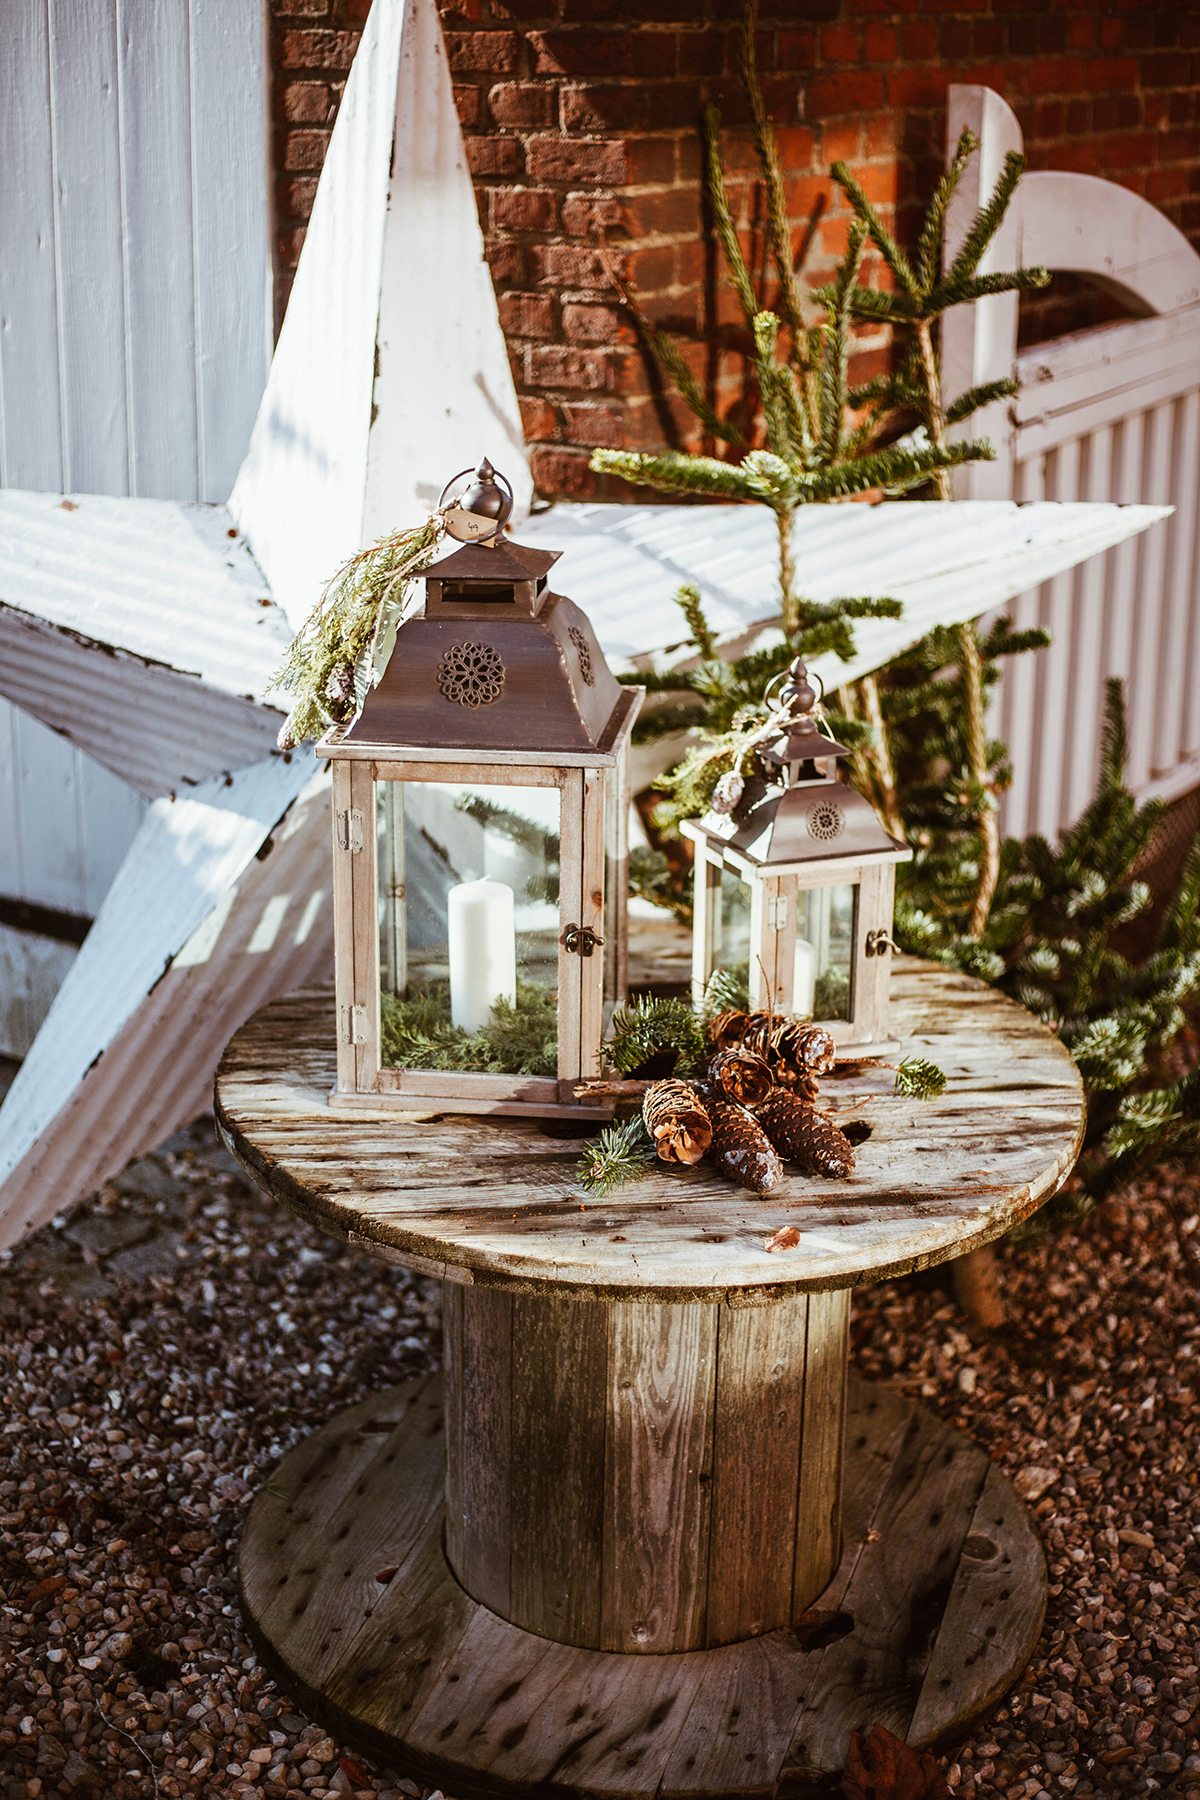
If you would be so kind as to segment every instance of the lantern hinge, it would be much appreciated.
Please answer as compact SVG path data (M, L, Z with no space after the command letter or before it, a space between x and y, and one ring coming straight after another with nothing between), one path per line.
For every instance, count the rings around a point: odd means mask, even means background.
M788 904L786 896L780 896L767 900L766 905L766 921L768 928L777 931L782 930L787 922L787 910Z
M602 947L605 941L589 928L569 925L564 933L563 942L566 951L590 958L597 947Z
M868 932L866 937L865 948L866 957L882 956L890 952L900 952L900 946L893 940L888 931L880 929Z
M341 1005L340 1009L341 1039L344 1044L354 1046L367 1044L367 1008L361 1005Z
M364 821L362 809L337 810L335 817L336 839L338 847L344 851L357 852L362 850L364 842Z

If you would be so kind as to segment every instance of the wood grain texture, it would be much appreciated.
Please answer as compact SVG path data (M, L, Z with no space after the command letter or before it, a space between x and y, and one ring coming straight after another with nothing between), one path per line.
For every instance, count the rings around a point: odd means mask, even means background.
M465 1288L451 1301L452 1284L444 1285L451 1317L459 1320L458 1342L460 1359L456 1378L452 1373L447 1415L457 1424L462 1461L457 1487L461 1498L461 1517L453 1539L448 1525L447 1546L451 1563L467 1591L501 1616L508 1616L512 1599L511 1544L512 1469L511 1462L512 1358L512 1296L500 1290Z
M756 1636L790 1622L799 1471L803 1431L808 1295L797 1295L765 1308L719 1308L706 1630L706 1645L712 1646Z
M797 1620L825 1589L840 1553L848 1339L850 1315L850 1293L845 1289L809 1295L805 1357L805 1377L791 1618Z
M1029 1518L1005 1478L980 1451L902 1396L851 1380L846 1471L846 1542L836 1578L799 1627L702 1652L637 1657L560 1645L506 1622L464 1594L442 1553L443 1512L434 1495L441 1470L441 1439L413 1432L393 1496L408 1551L368 1612L362 1600L378 1570L376 1536L358 1530L336 1537L348 1514L349 1465L305 1521L319 1564L306 1575L315 1593L350 1595L328 1615L345 1626L335 1668L305 1620L278 1612L268 1633L259 1614L270 1585L258 1571L279 1568L279 1500L267 1492L254 1502L243 1539L240 1562L248 1628L270 1667L344 1739L468 1800L536 1794L547 1799L730 1800L835 1777L852 1724L861 1722L863 1700L852 1678L856 1666L920 1664L914 1681L896 1678L892 1689L921 1696L897 1727L915 1745L968 1724L1021 1673L1045 1603L1045 1573ZM326 1466L325 1443L361 1436L364 1420L396 1421L414 1391L435 1402L439 1377L372 1400L353 1417L337 1418L287 1457L268 1485L287 1494L313 1486L299 1476ZM915 1514L906 1499L919 1466L925 1530L944 1545L946 1516L963 1517L961 1466L983 1461L979 1500L964 1510L970 1530L942 1581L929 1589L930 1557L914 1553Z
M605 1413L591 1402L607 1388L607 1309L580 1300L520 1296L512 1299L511 1500L512 1585L510 1616L526 1629L565 1642L598 1644L600 1627L601 1557L604 1501Z
M961 1551L955 1576L909 1729L909 1736L924 1743L938 1742L963 1727L961 1691L965 1671L977 1692L977 1717L1004 1693L1012 1668L1022 1666L1031 1656L1041 1630L1043 1615L1033 1601L1047 1590L1045 1554L1029 1515L1007 1478L994 1466L989 1469Z
M873 1621L870 1632L859 1629L828 1647L808 1690L789 1762L815 1768L841 1765L846 1756L851 1732L881 1724L901 1738L907 1735L949 1597L962 1549L990 1464L985 1452L924 1411L914 1411L872 1521L872 1533L860 1548L840 1606L859 1624L867 1616ZM1036 1595L1016 1596L1018 1604L1028 1604Z
M385 1257L462 1281L610 1298L680 1300L837 1289L935 1264L995 1238L1057 1191L1077 1155L1084 1115L1082 1085L1064 1045L1031 1015L984 984L936 965L895 959L891 1023L905 1050L930 1056L947 1072L947 1091L932 1103L897 1098L890 1066L862 1066L825 1082L820 1100L838 1122L857 1118L872 1127L847 1182L791 1175L769 1196L738 1191L709 1168L655 1170L602 1202L590 1200L577 1185L578 1143L545 1135L532 1121L454 1118L419 1124L330 1112L335 1052L330 996L300 991L262 1010L230 1043L218 1074L215 1110L236 1156L257 1183L304 1217ZM800 1245L786 1253L766 1254L765 1240L784 1223L798 1228Z
M609 1306L607 1455L605 1473L604 1546L600 1649L644 1653L696 1647L703 1639L707 1586L712 1416L716 1364L717 1308L626 1303Z

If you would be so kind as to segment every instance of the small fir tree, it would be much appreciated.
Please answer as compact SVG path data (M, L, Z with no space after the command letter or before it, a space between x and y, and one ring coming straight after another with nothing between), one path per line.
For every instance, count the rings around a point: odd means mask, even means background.
M706 189L723 257L742 309L750 341L765 443L734 462L669 450L656 454L597 449L591 468L669 492L764 504L774 512L778 527L780 608L784 632L791 637L801 626L792 551L792 522L799 507L876 490L894 496L921 489L946 498L953 467L995 455L986 440L950 442L946 430L1016 386L1009 381L976 387L944 405L933 338L936 322L948 307L1001 291L1046 284L1043 268L980 276L977 269L1004 217L1024 164L1014 153L948 272L941 274L945 212L978 141L966 131L926 213L916 260L910 263L844 163L831 171L855 211L847 250L831 281L811 294L820 315L808 320L791 244L781 165L757 74L755 43L757 0L748 0L743 16L740 67L766 192L767 235L778 284L777 312L761 305L745 261L729 205L720 149L720 113L710 104L703 113ZM671 338L650 324L631 293L622 289L644 336L669 380L709 436L736 447L745 441L740 427L716 414ZM895 375L853 390L848 375L855 320L886 320L908 342ZM862 262L867 243L873 243L897 282L894 293L861 284ZM897 436L903 422L920 428L903 440Z

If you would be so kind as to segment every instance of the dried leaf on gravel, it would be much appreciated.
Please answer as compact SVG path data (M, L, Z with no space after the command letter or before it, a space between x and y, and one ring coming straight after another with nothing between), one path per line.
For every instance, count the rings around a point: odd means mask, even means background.
M927 1751L915 1751L881 1725L876 1725L867 1737L857 1729L852 1735L849 1753L842 1779L842 1793L846 1800L950 1800L950 1792L937 1758Z

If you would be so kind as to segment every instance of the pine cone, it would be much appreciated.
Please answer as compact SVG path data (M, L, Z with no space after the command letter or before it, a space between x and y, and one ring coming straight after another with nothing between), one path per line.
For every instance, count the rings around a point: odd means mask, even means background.
M836 1047L832 1034L823 1026L810 1023L799 1028L790 1044L790 1059L804 1072L816 1075L826 1074L833 1068L836 1058Z
M834 1066L835 1046L832 1035L826 1028L789 1015L776 1015L766 1011L751 1012L727 1011L716 1016L707 1026L710 1043L717 1052L737 1048L755 1055L769 1063L775 1083L797 1093L806 1100L815 1100L819 1090L815 1076L828 1072Z
M733 1047L717 1053L710 1063L707 1077L725 1098L743 1106L752 1107L764 1100L774 1084L771 1068L762 1057L741 1047Z
M776 1087L756 1109L756 1118L777 1151L805 1173L840 1178L849 1177L855 1170L855 1154L850 1142L829 1118L796 1094Z
M735 1009L719 1013L708 1022L707 1032L710 1043L716 1051L735 1046L741 1043L746 1027L748 1016L744 1011Z
M712 1143L712 1129L708 1113L692 1085L682 1080L670 1079L657 1082L648 1089L643 1099L643 1119L653 1141L660 1160L690 1165L699 1162Z
M784 1174L780 1158L763 1129L746 1109L720 1095L711 1084L698 1084L697 1090L701 1097L712 1128L710 1158L724 1174L740 1186L758 1193L768 1192L779 1185Z

